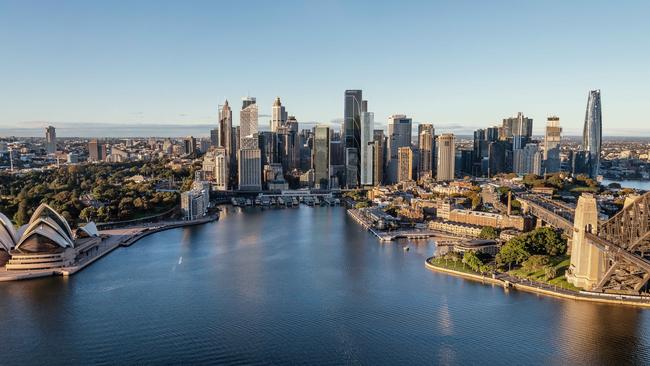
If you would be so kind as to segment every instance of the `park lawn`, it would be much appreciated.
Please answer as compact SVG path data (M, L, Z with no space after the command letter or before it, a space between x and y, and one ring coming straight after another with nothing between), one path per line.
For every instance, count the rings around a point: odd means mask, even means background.
M581 193L585 192L592 193L598 193L600 188L598 187L578 186L572 186L568 189L564 189L569 191L572 193Z
M510 271L507 273L520 278L525 278L540 282L558 286L558 287L574 291L583 290L566 281L565 273L570 264L570 258L566 255L561 256L551 257L550 262L551 265L555 266L556 270L556 277L546 281L544 268L536 270L529 270L522 267Z
M442 258L429 258L429 262L435 266L460 272L477 275L481 275L481 273L476 272L471 269L460 261L455 262L451 260L446 260Z

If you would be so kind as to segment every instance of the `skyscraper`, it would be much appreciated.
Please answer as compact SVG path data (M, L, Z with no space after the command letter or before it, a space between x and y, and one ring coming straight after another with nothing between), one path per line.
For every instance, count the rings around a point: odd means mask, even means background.
M385 155L386 145L386 140L383 129L376 129L373 133L373 185L382 185L384 178Z
M215 189L221 191L228 190L229 186L229 159L227 155L225 147L219 147L215 149L214 170L213 175L215 183Z
M503 119L501 138L506 139L511 138L515 136L524 136L529 139L532 135L533 123L533 119L525 117L525 116L522 112L518 112L517 116Z
M184 154L191 154L195 152L196 150L196 139L192 136L188 136L188 137L184 139L183 146L184 150Z
M233 148L232 127L232 111L229 105L227 99L219 109L219 145L225 149L225 153L231 160L233 157L234 152Z
M560 126L560 119L556 116L549 116L547 119L547 123L544 142L544 154L543 158L544 162L544 169L545 173L554 173L559 172L561 167L560 154L561 133L562 129Z
M320 125L314 127L314 131L312 155L312 168L314 172L314 180L316 187L323 189L328 189L330 182L330 155L329 151L330 147L330 127Z
M256 103L256 99L253 97L243 97L242 100L242 108L240 112L240 140L246 137L251 136L258 132L258 107Z
M271 130L273 132L278 132L279 128L284 126L287 120L287 113L284 106L282 106L281 102L279 97L277 97L274 102L272 107Z
M98 140L94 139L88 143L88 149L89 153L88 158L89 161L103 161L106 157L106 152L105 145L98 142Z
M444 181L453 180L455 171L455 138L453 134L443 134L438 137L437 146L438 150L437 157L437 180Z
M374 113L365 111L367 112L361 112L361 178L360 176L361 185L373 185L373 153L374 147L373 143L374 121Z
M582 150L587 152L586 156L588 160L587 164L589 167L589 176L592 178L596 178L599 173L599 166L601 150L602 136L602 119L600 90L592 90L589 92L587 105L583 133L583 139Z
M523 175L528 174L532 174L541 175L542 171L542 154L539 148L539 145L535 143L528 143L520 150L515 161L514 172Z
M254 135L240 138L241 143L240 148L238 151L238 164L239 190L261 190L262 188L261 152L259 148L259 143L257 134Z
M400 147L398 150L398 176L397 180L399 183L412 180L413 160L413 152L411 147Z
M387 170L386 179L389 184L397 183L398 179L398 151L400 147L410 147L411 143L412 120L404 115L393 115L389 117L388 126L388 132L387 165Z
M51 154L56 152L56 134L55 127L49 125L46 129L46 150L48 154Z
M352 153L356 151L357 155L361 148L361 123L360 119L363 106L362 90L346 90L344 94L344 109L343 132L343 136L344 146L346 153L349 151ZM358 174L360 168L358 164L355 168ZM352 169L354 167L346 167L346 170ZM346 156L346 160L354 161L352 157L349 160ZM348 150L350 148L353 148L357 150ZM348 183L352 181L347 178ZM357 158L357 163L359 163L359 159Z
M432 124L419 124L418 129L418 147L420 155L419 159L418 178L432 177L433 163L433 144L434 138L433 133L434 129Z
M219 145L219 129L217 128L210 130L210 146L213 147L218 147Z

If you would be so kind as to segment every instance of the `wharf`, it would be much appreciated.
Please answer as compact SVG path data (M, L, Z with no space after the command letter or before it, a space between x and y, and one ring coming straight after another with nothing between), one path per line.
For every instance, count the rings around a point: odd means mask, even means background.
M380 241L385 242L391 241L402 238L409 239L446 238L444 239L461 240L458 237L435 230L423 229L404 229L392 231L380 231L374 228L371 222L363 216L359 210L355 209L348 209L347 212L356 222L376 236Z

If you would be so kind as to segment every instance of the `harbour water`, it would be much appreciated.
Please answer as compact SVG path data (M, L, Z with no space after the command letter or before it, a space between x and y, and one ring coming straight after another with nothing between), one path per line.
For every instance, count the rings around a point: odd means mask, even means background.
M610 180L605 179L600 183L605 187L611 183L619 183L622 188L631 188L643 190L647 191L650 190L650 181L644 180Z
M362 228L339 207L304 207L289 209L229 208L218 222L152 234L128 248L120 248L72 278L55 277L21 282L0 283L0 364L120 364L165 363L188 364L206 363L239 364L477 364L641 364L650 362L650 311L631 307L596 304L551 298L484 285L426 270L424 260L436 251L433 241L379 243L376 237Z

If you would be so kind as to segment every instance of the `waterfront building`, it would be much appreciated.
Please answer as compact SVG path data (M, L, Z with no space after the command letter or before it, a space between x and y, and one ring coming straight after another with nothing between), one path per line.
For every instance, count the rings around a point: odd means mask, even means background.
M437 158L437 173L436 180L443 181L453 180L455 175L455 157L456 153L455 148L455 138L453 134L443 134L438 137L437 145L438 149Z
M545 173L555 173L560 171L561 160L560 159L560 152L561 134L562 130L559 117L555 116L549 116L547 119L547 123L544 142L544 154L543 158L544 162L544 169Z
M16 230L6 216L0 214L0 248L8 251L10 258L5 267L6 271L19 270L45 270L74 265L77 259L98 251L98 245L101 241L95 224L91 222L73 232L65 218L46 204L41 204L34 212L27 224L19 230Z
M225 148L221 147L215 149L214 154L214 164L213 177L215 185L215 189L219 191L224 191L229 189L229 159L226 152Z
M330 128L327 126L320 125L314 127L313 132L314 137L313 140L312 159L313 181L316 186L322 189L330 189Z
M344 97L344 115L342 133L342 139L344 143L344 149L352 148L356 149L357 153L361 150L361 115L363 104L362 90L345 90ZM356 167L346 167L346 170L356 170L356 176L358 177L360 168L358 158ZM352 186L356 187L358 182ZM350 183L350 178L346 180Z
M506 215L488 212L459 209L454 209L449 212L448 220L450 221L481 226L490 226L499 229L515 229L521 231L528 231L532 229L532 221L530 218L518 215Z
M284 126L287 120L287 113L284 106L281 105L280 97L277 97L274 102L272 108L272 114L271 118L270 127L272 132L278 132L279 128Z
M88 149L89 153L88 158L89 161L101 161L105 160L106 156L106 148L104 144L100 143L95 138L88 143Z
M586 164L589 168L588 174L592 178L596 178L599 173L600 158L602 141L602 116L600 90L591 90L588 95L588 99L583 130L583 141L581 150L587 152L586 156L587 160Z
M361 112L361 119L361 175L360 179L361 185L373 185L373 167L374 163L373 159L374 149L373 141L374 127L374 113L370 112Z
M463 223L435 219L428 222L428 229L440 231L459 236L466 237L479 237L482 230L481 226Z
M243 138L257 134L258 130L258 107L256 103L256 99L250 96L242 98L242 108L240 112L240 143Z
M207 212L206 197L204 197L210 193L203 190L194 189L181 193L181 211L183 215L183 220L194 220L205 216Z
M419 155L418 178L432 177L433 163L433 159L434 155L433 151L434 141L434 130L432 124L420 124L418 127L418 145Z
M376 129L373 133L373 183L375 186L383 184L384 178L385 155L386 147L386 139L384 133L384 131L380 129Z
M261 156L257 135L240 138L241 145L239 150L237 159L238 165L238 178L239 190L262 190L262 184L261 179L262 175L261 168L262 167Z
M18 241L18 235L10 219L5 216L4 214L0 213L0 249L8 252L13 248Z
M386 159L387 169L386 179L388 184L393 184L398 182L398 152L400 147L411 147L411 142L412 120L404 115L390 115L388 123L388 143Z
M46 140L46 150L48 154L52 154L56 152L57 149L56 144L56 134L55 127L49 125L46 129L46 134L45 132Z
M412 180L413 160L413 150L409 147L400 147L398 151L398 183L400 183Z

